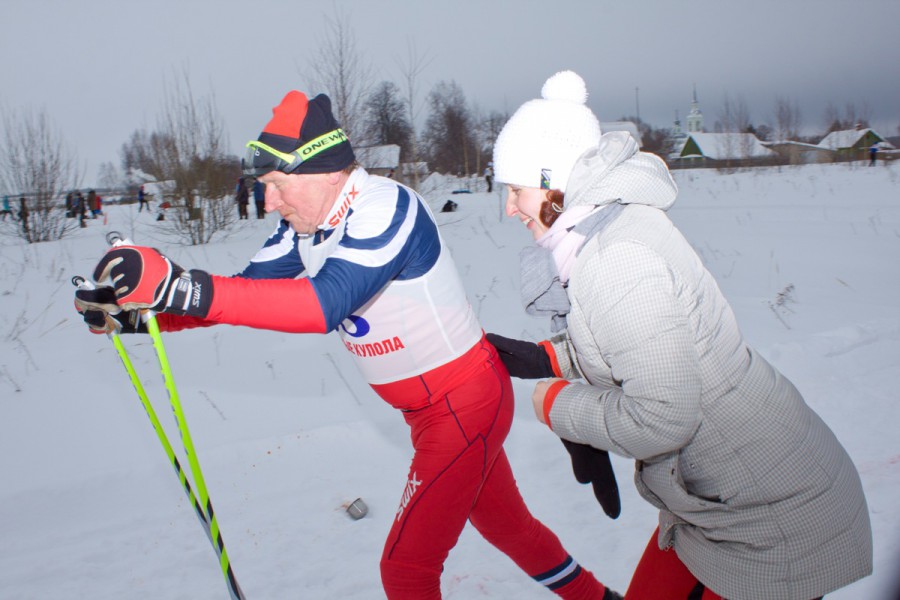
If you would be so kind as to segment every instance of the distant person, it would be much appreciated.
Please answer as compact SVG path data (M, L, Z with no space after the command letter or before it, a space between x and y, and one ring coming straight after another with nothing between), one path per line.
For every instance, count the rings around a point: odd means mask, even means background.
M635 460L634 481L640 495L658 510L658 526L637 566L625 598L629 600L729 599L734 600L813 600L873 573L873 548L869 512L857 468L833 432L810 407L793 384L744 340L731 306L693 248L666 213L676 200L677 187L662 158L639 150L634 138L622 131L602 134L598 120L586 105L586 84L577 74L566 70L545 81L540 98L525 102L504 125L493 147L497 180L507 185L506 212L532 233L535 243L520 254L522 297L528 313L549 318L554 337L539 344L487 334L513 376L537 380L531 398L537 419L558 437Z
M92 189L88 192L86 200L87 204L87 208L90 212L92 219L96 219L101 213L100 198L97 194L95 190Z
M487 186L487 192L490 193L492 192L494 176L493 167L493 163L489 162L484 172L484 175Z
M877 160L877 155L879 147L878 141L869 148L869 153L870 159L869 166L876 166Z
M148 211L150 213L150 206L149 201L145 192L143 184L141 185L138 192L139 213L144 209L145 205Z
M66 196L65 202L66 214L66 218L72 218L75 216L74 205L74 193L70 191Z
M238 208L239 220L247 219L248 217L249 191L246 184L245 177L240 177L235 190L235 200Z
M2 219L5 221L8 216L12 216L9 199L9 195L4 195L2 203L2 210L0 210L0 215L2 215Z
M25 233L26 238L28 237L30 232L29 227L29 212L25 196L21 196L19 200L20 205L19 212L19 218L22 224L24 235Z
M254 180L253 189L253 194L256 211L257 219L265 219L265 187L258 178Z
M86 228L87 204L85 199L80 191L77 191L75 195L75 212L79 219L79 224L81 228Z
M171 202L164 200L159 203L159 208L156 220L159 221L164 221L166 217L166 212L171 206Z

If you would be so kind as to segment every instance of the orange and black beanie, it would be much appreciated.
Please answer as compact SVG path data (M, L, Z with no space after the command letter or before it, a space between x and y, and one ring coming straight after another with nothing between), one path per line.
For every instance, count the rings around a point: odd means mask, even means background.
M273 116L263 129L257 141L286 153L291 153L322 136L332 135L329 139L334 140L336 136L342 136L342 142L330 145L323 150L312 152L310 157L296 164L288 166L282 164L269 170L277 169L287 173L302 174L325 173L341 171L355 161L355 156L348 138L343 133L332 112L330 98L324 94L319 94L310 100L303 92L292 90L286 94L278 106L273 109ZM266 162L266 157L257 155L253 166L265 170L265 166L261 163Z

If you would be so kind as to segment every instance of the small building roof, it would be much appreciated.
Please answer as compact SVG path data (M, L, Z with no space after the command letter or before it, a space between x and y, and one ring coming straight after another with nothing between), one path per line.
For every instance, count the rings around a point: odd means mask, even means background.
M678 153L678 157L683 158L701 156L716 160L734 160L771 157L777 155L774 151L764 146L755 135L748 133L708 133L692 132L687 135L684 145Z
M776 150L781 148L786 149L795 149L796 151L821 153L824 152L831 152L832 149L823 147L819 145L789 140L785 140L781 141L763 141L760 143L771 149Z
M399 167L400 149L400 145L390 144L388 145L374 146L354 148L357 160L365 169L395 169Z
M832 150L848 149L857 145L870 132L879 141L883 141L883 137L879 135L870 128L863 128L859 129L854 129L837 131L833 131L828 134L819 142L818 146Z

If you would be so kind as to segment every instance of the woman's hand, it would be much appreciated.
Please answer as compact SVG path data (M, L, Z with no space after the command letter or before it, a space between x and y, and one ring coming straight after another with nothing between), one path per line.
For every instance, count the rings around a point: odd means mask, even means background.
M532 400L536 416L539 421L546 425L547 423L544 414L544 404L548 390L554 383L565 380L558 378L553 378L551 379L539 381L536 385L532 395Z

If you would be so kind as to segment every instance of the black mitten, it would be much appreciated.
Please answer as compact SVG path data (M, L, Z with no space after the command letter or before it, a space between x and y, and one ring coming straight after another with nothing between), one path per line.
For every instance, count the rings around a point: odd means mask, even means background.
M545 349L536 343L512 339L488 332L485 337L497 349L501 359L511 376L524 379L544 379L558 376L554 372L550 358Z
M560 439L571 456L573 471L578 482L583 484L592 483L594 495L606 514L613 519L619 516L621 510L620 499L615 474L612 467L608 452L591 446Z

